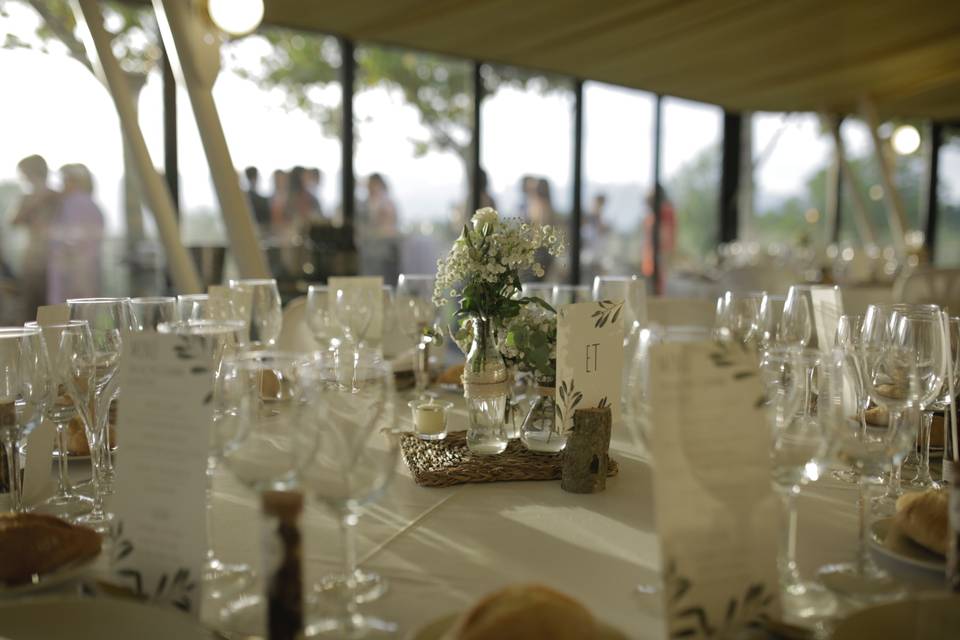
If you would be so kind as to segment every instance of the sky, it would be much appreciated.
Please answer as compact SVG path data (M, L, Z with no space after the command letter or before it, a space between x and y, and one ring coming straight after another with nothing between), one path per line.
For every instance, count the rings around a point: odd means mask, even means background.
M60 52L0 49L0 85L6 88L0 107L3 143L0 147L0 181L15 180L17 160L35 152L45 156L53 168L73 161L87 163L97 180L98 194L112 230L119 231L122 160L118 120L108 92L86 69ZM569 209L572 162L572 97L568 94L541 95L505 88L484 101L482 109L482 161L499 205L508 211L519 205L519 178L526 173L549 178L558 210ZM452 208L463 202L466 189L463 168L453 154L433 152L414 160L411 139L425 134L414 109L404 104L399 93L378 88L357 94L355 105L359 134L354 167L359 178L377 170L387 177L406 222L444 219ZM321 200L328 211L339 201L340 142L325 136L319 125L302 113L285 110L281 92L267 92L229 71L221 71L213 91L235 166L256 165L261 171L263 189L269 192L269 172L294 165L317 166L326 174ZM650 187L653 108L652 94L595 83L585 84L585 197L609 184L632 184L644 194ZM778 141L756 173L757 190L772 197L786 197L803 189L808 176L826 163L832 149L812 114L758 114L753 123L754 151L764 150L775 136ZM663 173L667 179L702 149L719 143L723 121L720 108L668 97L664 103ZM187 210L216 209L216 200L186 93L181 87L178 102L182 202ZM152 73L139 99L141 127L156 166L162 166L162 115L160 74ZM35 18L31 9L14 7L9 18L0 17L0 41L6 32L31 33ZM242 64L251 63L263 53L264 43L254 38L231 48ZM844 131L851 154L867 152L867 131L849 126ZM954 173L960 168L960 151L944 153L945 169ZM327 104L339 101L339 89L332 86L317 98Z

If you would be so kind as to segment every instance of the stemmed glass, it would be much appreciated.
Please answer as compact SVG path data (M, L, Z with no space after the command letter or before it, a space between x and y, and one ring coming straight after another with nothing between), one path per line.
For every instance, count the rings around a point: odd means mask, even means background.
M92 499L75 491L69 480L68 463L67 430L71 420L79 415L86 431L86 409L77 410L81 407L87 408L92 400L93 386L87 378L93 373L93 341L87 321L71 321L41 326L34 322L29 322L25 326L40 329L44 337L48 352L50 368L51 400L47 405L44 416L56 426L58 461L58 480L55 494L37 506L34 510L67 519L72 519L91 511L93 507Z
M814 414L811 400L815 391L809 387L816 378L821 356L817 351L792 347L777 347L764 352L761 358L760 371L767 393L767 407L772 430L771 456L773 473L773 483L783 502L786 524L783 530L778 566L786 610L800 619L831 615L836 610L836 599L818 583L802 580L796 563L797 507L796 502L802 487L810 478L811 467L822 454L827 444L819 416Z
M208 294L182 294L177 296L177 315L176 320L184 321L189 320L237 320L241 319L232 301L228 297L210 298Z
M400 274L398 281L395 308L396 318L400 329L409 340L415 344L413 359L413 366L417 397L423 395L429 384L429 348L432 341L429 332L434 327L436 319L436 309L432 301L435 279L433 275L420 275Z
M357 287L346 289L336 289L333 307L334 316L342 331L345 341L352 343L357 351L363 345L363 341L372 323L379 291L364 287Z
M782 317L786 296L777 296L763 293L758 311L758 320L757 339L759 347L763 351L770 349L778 343L778 329Z
M40 424L52 395L48 359L43 337L39 328L17 327L0 328L0 437L7 463L7 479L10 487L11 507L15 513L24 513L21 479L21 448L29 434Z
M249 565L237 564L227 564L216 557L212 541L212 512L213 480L216 468L223 452L219 439L215 437L219 425L226 418L221 406L215 405L209 448L207 453L206 486L207 507L206 518L208 545L203 576L204 583L214 598L221 596L226 587L249 581L252 573ZM247 329L246 323L241 320L188 320L158 325L158 331L163 334L197 336L213 364L213 384L215 395L221 388L224 360L237 354Z
M920 460L916 476L908 482L911 486L923 489L930 488L941 488L942 484L932 478L930 471L930 452L933 411L946 411L953 401L950 391L951 386L945 377L940 394L923 412L920 427ZM960 317L945 317L944 321L946 325L945 333L949 345L947 370L952 372L953 390L960 388L960 334Z
M553 303L553 296L554 284L543 282L530 282L521 284L521 295L524 297L537 297L548 303Z
M375 351L368 349L352 352L341 347L333 352L329 366L321 367L314 386L321 390L325 400L316 457L304 471L303 482L307 490L338 515L344 542L344 572L342 577L332 579L341 584L339 616L333 618L314 617L307 626L307 635L339 638L368 636L396 631L395 624L361 614L357 608L358 575L354 532L363 506L377 500L383 493L396 471L399 441L394 425L393 377L391 367Z
M160 296L155 297L139 297L130 299L130 305L136 327L139 331L156 331L158 324L176 321L178 314L176 297Z
M215 403L221 416L216 422L212 436L213 448L221 452L223 466L244 485L253 491L288 490L295 486L303 469L313 458L317 444L317 433L322 421L323 390L307 382L313 379L312 369L323 365L326 354L320 353L307 357L275 351L251 351L223 360L215 395ZM263 617L265 601L261 594L245 594L226 605L219 614L228 627L249 628L253 619Z
M274 345L280 333L282 325L282 306L276 279L239 279L228 281L233 304L240 317L249 323L249 342L265 345Z
M833 591L846 595L870 598L892 597L900 592L900 588L889 575L874 563L867 546L867 519L871 488L881 482L885 471L898 462L915 443L915 433L892 415L886 425L866 424L863 414L871 387L876 385L870 381L882 372L898 370L905 354L902 346L889 341L885 347L872 352L873 346L859 352L848 343L832 350L824 356L821 377L819 411L827 436L828 445L824 463L843 463L853 468L857 474L859 491L858 504L858 546L854 561L824 566L817 572L821 581ZM886 391L884 398L897 395Z
M327 285L309 285L308 290L306 308L306 322L314 338L322 349L330 348L332 340L336 340L336 322L330 309L329 291Z
M837 330L834 346L850 354L862 374L866 369L864 350L862 340L864 315L844 314L838 319ZM840 469L835 469L830 473L833 478L842 482L851 483L858 483L858 473L853 469L845 467ZM870 400L863 384L860 384L860 408L857 414L861 419L865 420L865 412L869 407Z
M113 494L114 470L112 459L113 444L109 431L110 404L118 398L120 391L117 373L121 354L123 333L137 330L128 298L87 298L83 299L71 299L67 301L72 319L87 321L91 330L96 364L95 397L92 415L94 441L90 442L91 449L97 443L103 448L100 490L106 495Z
M642 277L634 275L626 276L597 275L594 279L592 293L592 297L594 301L623 299L625 301L624 320L627 336L632 336L643 326L647 325L646 300L646 282Z
M550 303L555 309L562 305L590 301L592 296L590 288L585 285L577 285L555 284L552 288Z
M810 344L814 333L814 327L812 311L808 292L804 287L793 286L789 289L784 305L778 330L779 341L784 344L805 347Z
M727 291L718 299L716 323L721 339L732 340L746 346L756 341L758 337L761 304L766 292L742 292Z

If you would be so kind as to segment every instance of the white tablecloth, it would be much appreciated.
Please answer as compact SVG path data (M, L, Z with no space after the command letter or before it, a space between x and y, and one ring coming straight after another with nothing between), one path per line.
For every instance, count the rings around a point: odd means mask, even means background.
M637 585L656 584L659 559L652 505L651 470L641 451L615 430L612 454L620 464L619 476L608 479L606 491L589 496L563 492L558 482L525 482L464 485L448 488L422 488L415 485L404 464L384 496L361 518L358 539L361 564L389 578L391 590L380 600L362 609L399 623L404 636L437 617L465 609L485 593L514 582L538 582L559 589L580 600L598 616L633 638L661 638L659 597L639 595ZM856 490L851 486L827 478L807 488L800 500L799 558L804 575L812 575L820 565L852 559L856 538ZM223 559L259 563L256 499L223 473L216 482L214 543ZM311 503L303 519L308 581L340 566L340 548L337 523L323 507ZM456 412L451 419L452 430L466 427L465 415Z

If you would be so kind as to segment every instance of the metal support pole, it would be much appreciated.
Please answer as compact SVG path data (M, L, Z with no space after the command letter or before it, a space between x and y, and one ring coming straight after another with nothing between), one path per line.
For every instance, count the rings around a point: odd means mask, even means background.
M724 111L720 201L720 219L718 239L720 243L734 242L737 238L739 221L738 192L740 181L742 125L743 121L742 114Z
M572 195L571 230L569 277L570 283L576 285L580 284L581 272L582 224L583 143L583 80L577 79L574 83L574 111L573 115L574 123Z
M191 5L180 0L154 0L154 7L166 51L170 54L171 65L186 87L217 195L228 236L231 252L243 278L265 278L270 276L265 255L260 245L249 200L242 191L212 94L212 89L219 66L219 50L214 41L209 41L210 34Z
M876 246L877 242L875 232L868 213L868 206L858 179L846 156L844 143L840 129L839 120L831 115L821 114L824 128L831 132L834 140L836 160L840 170L842 184L852 202L855 226L859 237L863 246Z
M352 227L355 217L356 202L354 164L355 133L353 108L354 104L355 78L356 65L354 44L351 40L340 37L338 41L341 53L342 122L341 127L341 196L343 220L346 226Z
M835 154L827 169L824 208L826 233L824 239L825 244L838 242L841 224L841 204L842 174L839 160ZM835 119L831 124L839 129L842 122L842 118Z
M471 213L481 207L483 187L481 176L481 107L485 92L482 75L482 63L476 60L473 64L473 124L471 144L470 183L470 194L471 212L466 213L468 220Z
M909 227L902 198L894 180L892 164L879 133L880 122L874 103L869 100L862 100L861 109L869 128L877 160L879 164L885 199L887 203L889 224L894 248L899 259L903 260L906 255L906 232Z
M927 216L926 220L925 241L930 263L934 263L937 233L939 220L938 191L939 167L939 154L943 139L943 125L938 122L932 122L930 128L930 137L928 149L929 156L927 165L928 175L926 199Z
M98 1L94 0L76 0L75 5L77 20L86 43L86 47L99 77L109 89L117 110L124 137L132 153L151 210L155 218L159 235L165 250L172 279L177 291L183 293L202 293L201 282L195 266L182 243L173 201L163 181L155 169L151 159L136 116L136 110L124 73L112 52L110 35L106 32Z
M661 213L663 193L661 186L662 109L663 95L657 94L655 105L653 128L653 214L652 237L654 293L658 295L662 294L663 286L660 259L660 249Z
M164 151L164 165L165 177L174 207L179 217L180 208L179 194L178 143L177 120L176 104L177 92L176 83L167 53L163 50L162 59L163 121Z

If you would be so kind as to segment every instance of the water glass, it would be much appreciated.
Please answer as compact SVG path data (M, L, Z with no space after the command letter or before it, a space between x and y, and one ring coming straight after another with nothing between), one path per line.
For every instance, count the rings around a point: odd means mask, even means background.
M245 279L229 280L228 284L231 294L231 300L239 317L249 323L249 333L246 342L267 345L274 345L282 329L282 305L276 280L272 279Z
M139 297L130 299L130 305L136 327L139 331L156 331L158 324L176 321L178 314L176 297L157 296L159 297Z

